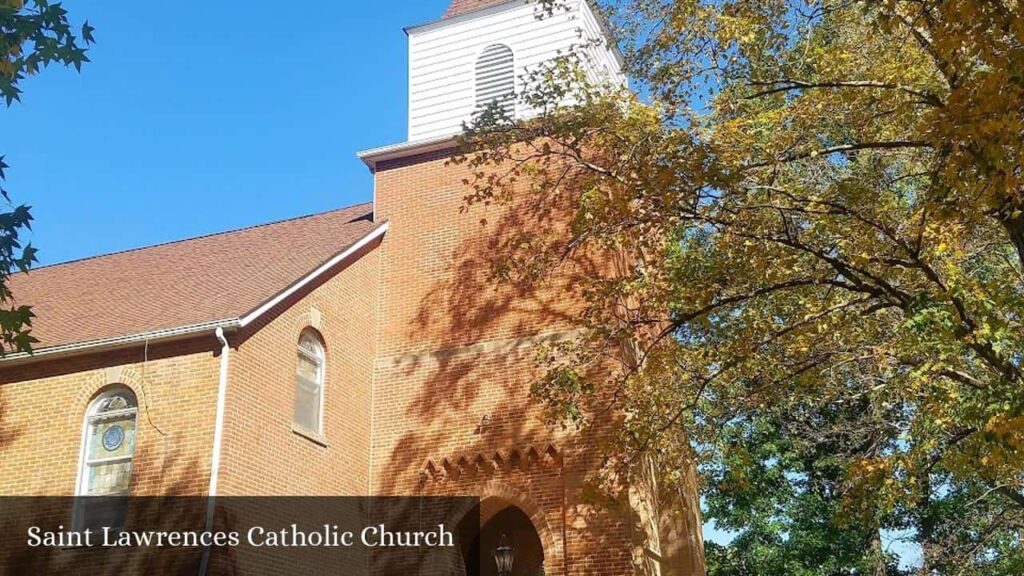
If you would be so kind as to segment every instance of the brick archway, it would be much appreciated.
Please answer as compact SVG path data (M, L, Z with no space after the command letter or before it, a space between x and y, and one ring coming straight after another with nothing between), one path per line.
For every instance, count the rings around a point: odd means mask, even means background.
M493 480L483 485L479 490L480 506L480 526L484 526L494 516L511 507L518 508L530 521L540 541L546 568L550 572L559 564L563 554L560 544L544 510L530 494L525 490L497 480Z
M497 480L493 480L478 486L473 495L479 498L479 506L451 511L449 526L459 526L468 520L474 512L479 516L473 524L477 531L497 515L512 508L518 509L530 524L540 542L544 568L549 575L562 574L564 553L560 542L556 537L556 533L545 512L536 500L524 489Z
M480 562L478 576L498 576L495 554L499 547L506 546L512 548L513 566L514 574L525 576L543 576L546 572L546 564L550 564L536 528L524 511L517 506L500 501L501 509L480 525L476 540L476 547L472 551L479 554ZM496 502L498 499L489 499L488 502Z

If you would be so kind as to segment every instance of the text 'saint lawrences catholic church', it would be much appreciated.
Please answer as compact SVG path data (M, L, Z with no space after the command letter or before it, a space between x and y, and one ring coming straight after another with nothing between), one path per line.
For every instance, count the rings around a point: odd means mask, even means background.
M584 0L574 0L569 11L538 19L536 5L519 0L454 0L442 19L409 28L410 88L408 141L359 153L375 177L372 202L305 217L41 268L13 280L12 291L38 313L34 333L41 341L34 356L10 356L0 366L0 495L473 495L481 497L482 548L492 549L498 534L508 534L516 544L518 574L703 574L698 513L681 498L666 498L648 485L633 487L626 506L598 506L586 495L585 480L602 462L600 426L586 433L546 426L537 402L528 397L539 344L572 330L573 301L556 283L526 294L493 283L486 270L492 235L502 233L510 208L486 207L489 225L481 225L479 213L459 211L467 191L465 165L447 165L462 125L481 104L510 93L526 71L603 34L602 22ZM605 81L625 83L616 51L592 45L580 49L590 72Z

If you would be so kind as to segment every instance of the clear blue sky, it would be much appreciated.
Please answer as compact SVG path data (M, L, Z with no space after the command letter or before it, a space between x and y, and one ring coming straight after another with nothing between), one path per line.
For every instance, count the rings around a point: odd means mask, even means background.
M96 29L96 42L81 73L54 67L23 83L23 102L0 112L4 135L0 150L9 165L7 186L15 202L32 204L36 220L31 238L45 264L332 209L372 198L372 181L366 168L355 158L355 151L404 140L406 133L406 39L401 27L439 18L448 0L390 0L327 2L304 5L259 1L198 2L127 2L123 0L64 0L75 24L87 19Z

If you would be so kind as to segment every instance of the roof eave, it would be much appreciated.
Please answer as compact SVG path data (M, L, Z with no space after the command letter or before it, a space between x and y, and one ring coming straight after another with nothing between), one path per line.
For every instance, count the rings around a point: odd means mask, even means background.
M146 343L150 344L163 343L191 338L207 332L212 334L219 328L230 333L241 329L262 317L276 306L341 263L347 260L376 239L384 235L389 228L389 224L386 220L344 250L269 299L259 306L241 317L223 319L121 336L105 338L41 348L30 353L21 352L9 354L0 359L0 367L4 368L38 361L51 360L83 354L111 351Z
M414 31L433 26L470 19L489 11L493 12L498 11L510 4L517 3L523 3L523 0L508 0L501 3L474 9L466 12L462 12L451 16L448 16L409 26L403 27L403 30L407 35Z
M442 150L457 148L459 135L448 135L436 138L413 141L408 141L357 152L357 156L371 171L375 171L378 162L403 158L410 156Z
M0 359L0 366L6 367L24 364L36 361L51 360L87 353L103 352L125 348L144 343L154 344L181 340L196 336L206 332L215 332L219 327L227 332L232 332L240 328L240 319L234 318L200 323L172 328L156 330L122 336L98 339L49 347L41 348L30 353L21 352L9 354Z
M375 240L383 236L389 228L389 221L383 221L368 233L345 249L337 254L314 270L301 278L285 289L269 299L259 306L240 318L240 327L245 327L257 320L304 287L330 271L330 270L349 259Z

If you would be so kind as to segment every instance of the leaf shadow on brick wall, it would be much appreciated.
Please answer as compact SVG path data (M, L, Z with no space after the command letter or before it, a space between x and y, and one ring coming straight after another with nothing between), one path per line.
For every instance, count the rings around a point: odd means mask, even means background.
M16 441L23 433L21 429L15 426L9 421L10 419L7 415L9 408L4 398L4 390L0 385L0 453L3 453L5 449Z
M488 217L473 233L458 230L459 239L449 253L440 255L450 271L429 287L405 336L427 352L409 353L382 370L389 371L380 381L394 381L415 391L409 400L399 392L378 389L377 394L395 394L378 400L378 405L399 405L402 428L389 446L383 472L374 481L383 494L480 494L487 485L510 485L537 500L550 518L548 528L559 542L549 548L573 547L572 557L582 565L571 568L573 573L592 573L597 566L611 567L611 573L628 573L631 551L624 539L623 524L640 522L621 499L608 498L588 482L605 460L604 446L596 439L580 437L587 432L601 436L602 428L571 434L546 419L541 403L530 395L530 385L542 372L537 357L540 344L581 329L579 278L604 272L607 264L581 253L565 258L569 236L567 208L526 193L512 206L471 207L461 215L474 221ZM544 245L551 260L536 265L514 260L530 252L518 247ZM549 575L566 573L572 560L563 555L546 562ZM551 442L558 446L557 460L544 450ZM482 550L482 566L487 566L492 551ZM574 524L568 531L564 525L566 516ZM558 274L545 274L551 263ZM576 455L564 462L560 453Z
M483 390L476 384L462 386L477 366L472 360L495 354L524 355L536 354L536 343L529 341L539 336L563 333L580 327L579 309L582 296L574 289L581 284L574 280L596 274L599 267L588 256L580 254L565 257L570 236L566 208L545 200L540 195L524 194L515 203L506 206L466 207L462 219L480 223L462 223L458 242L449 254L442 255L449 265L448 273L431 285L419 304L415 320L408 328L408 337L412 339L427 333L432 353L415 356L405 367L407 373L417 372L425 362L437 365L412 410L420 416L435 415L442 400L453 403L442 408L466 409ZM551 258L561 261L556 268L548 268L552 261L533 264L517 261L529 252L520 248L526 246L543 246ZM519 392L517 383L506 387L509 392Z
M525 193L522 200L508 206L470 207L463 212L453 234L459 237L449 253L439 255L448 270L425 291L405 337L426 351L406 355L390 369L393 378L417 382L415 396L404 407L409 429L394 446L387 469L399 473L382 479L385 490L408 484L408 479L421 472L425 457L424 447L449 448L457 461L463 453L473 453L480 446L542 445L551 434L529 392L531 382L540 374L536 360L539 342L579 328L578 304L580 295L573 292L575 277L597 273L595 262L581 255L565 260L556 275L511 274L512 260L520 255L515 248L526 243L549 246L553 256L563 253L569 237L565 207ZM482 401L500 406L485 417L476 409ZM460 212L459 201L453 203L452 212Z

